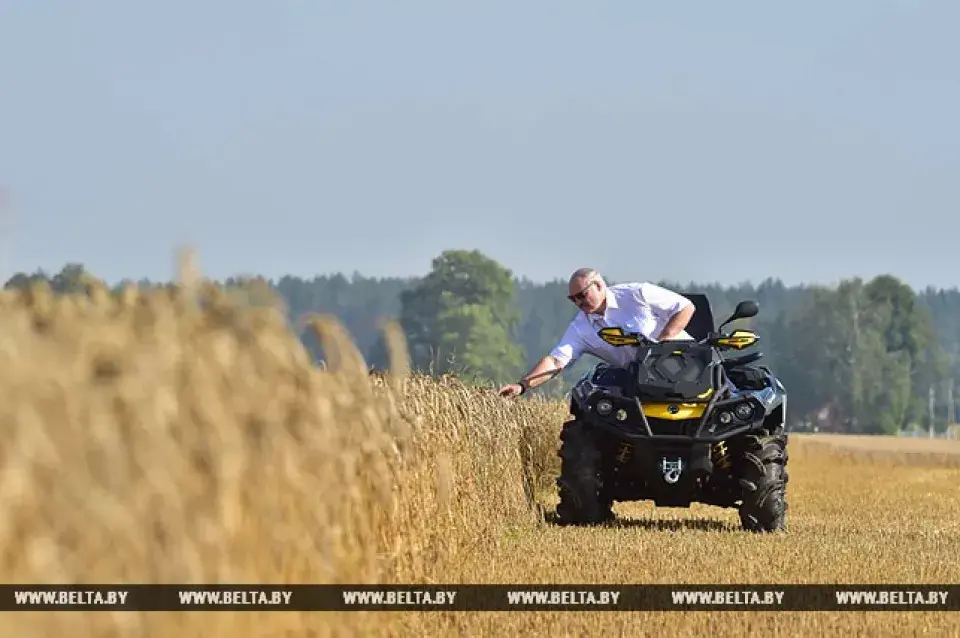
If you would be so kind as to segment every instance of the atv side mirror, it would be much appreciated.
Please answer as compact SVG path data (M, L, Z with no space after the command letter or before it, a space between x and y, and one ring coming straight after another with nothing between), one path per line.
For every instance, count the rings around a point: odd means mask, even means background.
M757 315L759 310L757 302L750 300L744 300L738 304L734 312L734 316L737 318L749 318Z
M722 330L726 325L738 319L749 318L757 315L759 310L757 302L750 300L744 300L737 305L733 314L719 326L718 331Z

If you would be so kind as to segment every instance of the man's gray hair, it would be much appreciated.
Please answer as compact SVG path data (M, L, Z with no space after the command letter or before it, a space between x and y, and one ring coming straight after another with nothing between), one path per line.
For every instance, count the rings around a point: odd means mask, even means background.
M599 273L596 269L583 267L576 270L571 276L568 283L572 283L577 280L584 279L582 280L602 279Z

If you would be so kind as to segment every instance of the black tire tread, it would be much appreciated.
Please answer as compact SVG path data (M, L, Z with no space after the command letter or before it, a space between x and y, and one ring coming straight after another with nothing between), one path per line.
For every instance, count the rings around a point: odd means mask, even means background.
M611 502L602 497L601 455L591 434L583 423L575 420L565 423L560 435L561 445L558 455L561 460L560 476L556 480L559 497L556 513L558 522L563 525L597 525L613 518Z
M766 435L752 435L745 437L744 448L741 457L740 485L742 489L742 504L740 508L740 517L743 528L753 532L772 532L781 531L786 528L786 514L788 507L786 496L786 486L789 478L786 468L788 457L787 449L788 437L784 432Z

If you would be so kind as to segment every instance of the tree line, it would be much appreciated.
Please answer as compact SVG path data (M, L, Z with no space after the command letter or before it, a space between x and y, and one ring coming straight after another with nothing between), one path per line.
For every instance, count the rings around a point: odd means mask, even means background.
M732 286L664 281L655 282L681 292L700 292L708 295L718 324L743 299L757 300L761 314L744 322L761 336L762 361L777 373L789 392L788 417L792 427L860 433L889 433L916 428L941 432L957 420L957 405L953 398L954 381L960 376L960 292L956 288L915 290L891 274L867 281L854 277L834 286L810 285L788 286L772 278L759 283ZM287 275L275 281L262 278L228 279L219 283L239 291L267 287L285 302L290 324L317 362L323 362L322 348L301 318L312 313L331 313L342 321L373 368L388 365L381 329L384 320L398 320L408 342L413 367L429 374L455 374L480 382L497 384L516 379L552 348L577 310L567 299L566 278L540 284L515 276L509 269L478 251L449 250L434 258L430 272L421 277L370 278L356 273L317 276L309 279ZM57 273L16 273L4 287L24 289L41 281L60 293L84 290L91 279L107 285L76 263L68 263ZM561 376L536 391L559 397L597 361L586 357ZM168 282L122 281L110 287L116 293L127 283L151 288Z

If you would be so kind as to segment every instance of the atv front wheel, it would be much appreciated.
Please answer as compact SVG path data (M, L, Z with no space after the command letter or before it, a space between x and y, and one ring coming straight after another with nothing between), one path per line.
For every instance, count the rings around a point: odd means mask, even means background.
M755 532L773 532L785 529L785 520L788 507L785 494L788 477L786 469L787 459L787 434L779 434L759 436L753 435L746 437L745 445L741 460L742 468L740 482L742 489L742 503L739 512L743 529Z
M563 525L595 525L613 518L611 506L612 502L602 497L602 481L600 475L601 461L600 452L591 434L583 423L575 420L565 423L559 437L562 441L559 453L561 460L561 468L557 483L560 501L557 507L558 522Z

